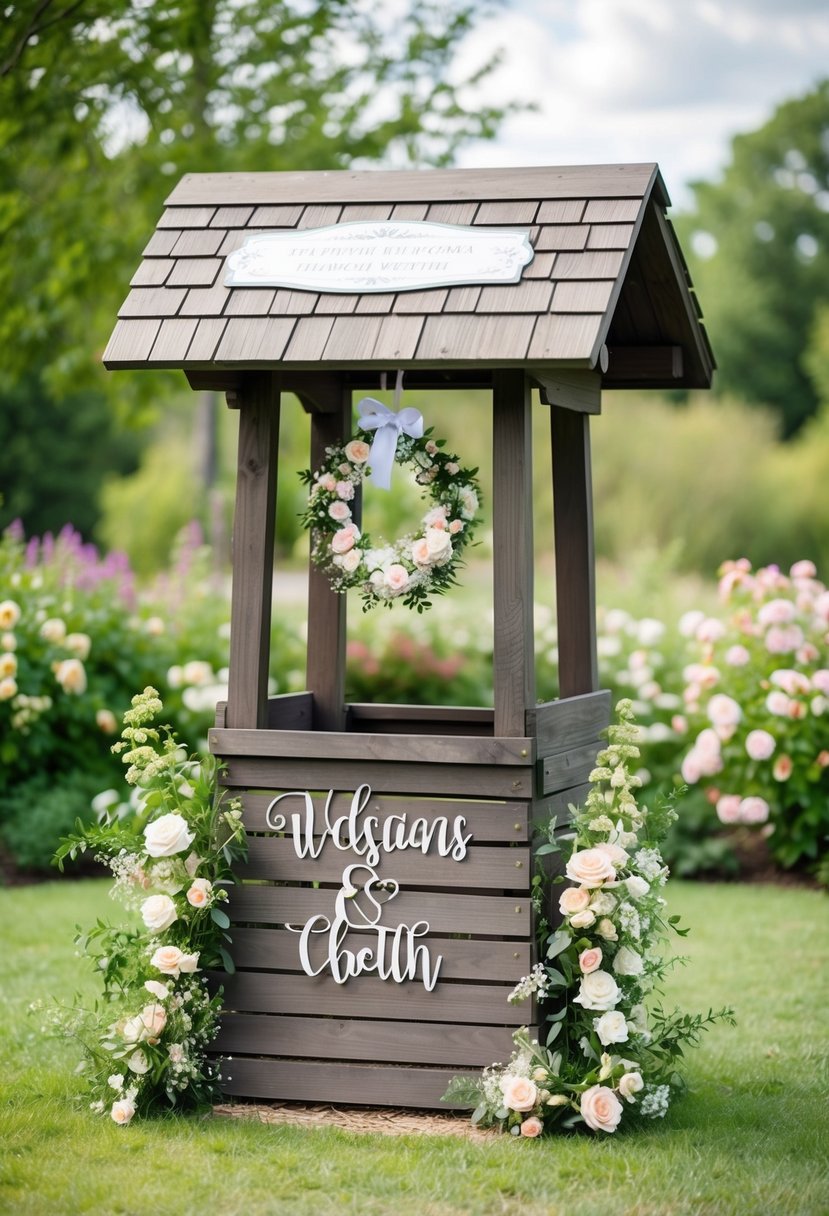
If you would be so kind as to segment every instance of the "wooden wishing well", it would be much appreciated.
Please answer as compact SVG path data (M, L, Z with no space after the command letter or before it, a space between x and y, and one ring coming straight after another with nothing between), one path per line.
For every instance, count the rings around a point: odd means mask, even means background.
M181 368L195 390L222 390L239 417L229 688L209 744L226 765L225 784L243 800L251 855L230 903L236 975L225 980L225 1009L217 1050L229 1055L223 1083L228 1095L435 1108L452 1074L508 1058L513 1028L533 1021L532 1007L508 1005L506 996L534 962L532 825L580 800L609 711L609 694L597 689L589 422L600 410L601 388L708 387L714 362L666 209L668 200L656 165L594 167L388 172L189 174L174 189L137 272L104 356L107 368ZM314 567L309 574L307 692L267 697L279 408L286 395L298 397L311 419L311 466L318 468L327 444L351 435L353 392L378 389L381 376L402 368L411 388L490 390L493 476L494 707L460 708L344 704L345 602ZM555 546L561 699L537 704L533 668L533 529L530 410L549 412L555 518L543 524Z

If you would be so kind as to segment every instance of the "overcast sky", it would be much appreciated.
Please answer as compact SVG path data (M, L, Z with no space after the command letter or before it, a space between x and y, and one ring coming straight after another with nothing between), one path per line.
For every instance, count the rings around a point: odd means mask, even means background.
M803 94L829 72L829 0L512 0L498 18L483 22L468 40L460 67L467 69L486 60L501 46L506 59L487 89L488 100L514 99L535 102L539 112L509 118L494 144L472 146L459 157L464 166L598 163L658 161L675 207L688 206L687 181L716 177L727 162L731 136L760 127L781 101Z

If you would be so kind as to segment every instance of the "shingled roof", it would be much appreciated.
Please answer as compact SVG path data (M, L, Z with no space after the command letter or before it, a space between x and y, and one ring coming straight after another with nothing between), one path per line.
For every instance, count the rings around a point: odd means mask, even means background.
M174 189L137 270L104 355L107 368L182 368L201 384L205 370L256 368L312 369L467 368L527 367L532 372L559 366L600 370L605 386L708 387L714 363L682 255L664 210L669 202L656 164L585 167L472 170L217 174L187 174ZM226 259L251 233L310 228L378 218L528 230L535 254L517 284L455 287L382 293L320 293L269 287L226 287Z

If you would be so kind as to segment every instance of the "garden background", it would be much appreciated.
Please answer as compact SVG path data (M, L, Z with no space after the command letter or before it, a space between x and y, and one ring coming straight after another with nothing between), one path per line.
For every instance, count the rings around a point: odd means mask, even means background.
M466 80L451 69L482 9L459 2L407 8L393 35L363 5L204 2L174 6L116 0L11 5L0 38L0 232L9 255L0 262L0 629L0 847L6 882L48 875L52 849L74 821L129 802L111 746L132 694L150 682L160 689L171 723L198 749L222 691L228 646L228 576L235 417L214 394L193 394L176 373L105 374L99 358L139 255L173 183L188 170L325 169L384 164L450 165L464 145L493 135L510 107L484 106L489 65ZM680 876L749 876L812 884L829 832L829 718L817 673L828 667L821 578L829 566L829 80L780 105L768 123L734 140L726 172L692 187L690 205L674 216L720 368L712 395L609 393L593 433L602 685L634 699L643 731L645 798L684 791L669 859ZM781 973L789 964L786 941L805 942L826 911L816 891L776 891L767 906L750 891L678 887L704 953L703 1001L735 1003L742 1018L738 1070L721 1031L696 1076L720 1118L738 1119L745 1090L782 1101L794 1125L826 1066L811 1039L789 1026L818 1005L821 940L805 955L801 1004L763 1013L763 983L755 969L740 977L747 1008L723 986L713 941L719 899L740 928L728 949L762 952L775 935ZM486 535L458 590L423 618L350 609L348 698L415 703L491 704L490 557ZM16 1109L43 1098L56 1122L72 1087L57 1053L47 1061L59 1080L45 1080L40 1050L16 1019L30 988L73 987L70 935L76 897L62 885L3 894L14 920L33 918L12 974L38 977L8 988ZM299 523L309 423L293 398L283 410L271 677L276 693L303 688L305 538ZM550 469L540 456L535 471L538 695L556 694ZM488 485L490 458L484 398L460 393L445 397L406 395ZM795 1176L773 1151L751 1208L699 1181L701 1200L676 1211L822 1211L816 1173L794 1206ZM739 727L696 778L686 759L712 720L707 708L718 693L730 696L742 710ZM520 1186L487 1176L474 1181L474 1201L429 1199L439 1211L536 1210ZM396 535L417 510L415 490L398 470L394 497L367 505L368 527ZM784 600L793 606L750 636L745 663L725 661L742 594L756 624L763 604ZM731 601L718 591L717 570L737 557L783 572L742 590L738 570L726 572ZM769 820L750 825L715 807L723 793L765 799ZM210 1152L240 1158L260 1143L246 1132L211 1133ZM34 1183L20 1164L7 1175L19 1210L47 1210L22 1199ZM768 650L767 629L801 628L803 641L789 650ZM696 1096L679 1131L701 1135L710 1109ZM750 730L771 734L775 749L764 760L745 753ZM738 1132L723 1156L723 1177L750 1149ZM771 1137L770 1104L752 1097L748 1116ZM631 1170L620 1156L604 1175L608 1194ZM102 888L86 883L77 901L98 915ZM714 666L718 650L719 686L700 684L692 665ZM767 708L774 690L804 709L780 714ZM538 453L548 448L545 411L537 408ZM785 688L771 678L782 668L808 680ZM771 937L750 936L760 907ZM13 1120L25 1156L37 1142ZM782 754L792 761L793 776L773 774ZM814 1153L811 1132L789 1155Z

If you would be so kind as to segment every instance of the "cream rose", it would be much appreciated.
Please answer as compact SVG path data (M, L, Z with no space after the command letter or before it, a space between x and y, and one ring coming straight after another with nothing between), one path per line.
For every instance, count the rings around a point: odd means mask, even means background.
M599 936L608 941L614 942L618 940L618 934L615 926L611 920L607 918L602 918L599 922L596 928L596 932Z
M562 892L559 902L559 909L562 915L566 915L585 910L590 902L590 893L586 888L578 887L569 887Z
M602 959L602 949L595 947L583 951L579 956L579 966L583 976L596 971L601 967Z
M10 677L6 677L0 680L0 701L10 700L18 693L18 686L15 680Z
M128 1098L124 1098L113 1103L110 1113L112 1119L119 1125L125 1125L129 1123L133 1117L136 1109L134 1101Z
M360 550L353 548L344 554L335 556L334 563L348 573L353 573L361 563L362 557Z
M572 927L578 929L585 929L591 927L594 923L596 918L594 912L589 908L571 915L569 919Z
M17 673L18 665L16 657L13 653L5 652L0 655L0 678L13 678Z
M617 952L613 960L613 969L616 974L628 976L640 976L643 972L643 961L641 956L635 951L628 947L623 945Z
M182 954L179 963L179 969L182 974L191 974L201 969L198 966L199 952L188 954Z
M0 629L7 630L11 630L15 628L21 616L21 610L18 604L12 600L0 601Z
M95 716L96 724L101 731L106 734L113 734L117 732L118 725L116 717L112 711L104 708L97 711Z
M589 848L572 854L566 865L566 875L574 882L589 888L600 887L605 881L615 881L616 874L611 861L607 854L596 848Z
M330 504L328 510L328 514L332 520L339 523L343 523L351 518L351 510L344 501L338 500Z
M212 893L213 887L211 882L204 878L196 878L186 893L186 900L195 908L202 908L208 906L212 900Z
M128 1069L137 1075L145 1075L149 1070L150 1065L146 1056L142 1050L137 1049L127 1058L126 1062Z
M398 563L392 563L383 570L384 585L393 593L398 594L405 590L409 583L409 574L405 567Z
M178 918L174 901L166 894L152 895L141 904L141 915L147 929L155 933L161 932L170 927Z
M610 1010L594 1021L594 1026L602 1045L606 1046L627 1041L629 1036L627 1023L623 1013L618 1010Z
M168 813L149 823L144 829L145 849L148 855L155 858L171 857L188 849L195 837L194 833L190 831L186 820L178 813Z
M643 1078L639 1072L627 1072L621 1077L618 1084L618 1088L619 1092L624 1099L630 1103L634 1102L634 1095L642 1090L644 1086Z
M426 537L421 537L413 542L411 552L412 559L417 566L426 567L431 564L431 558Z
M619 869L623 867L629 859L629 854L617 844L608 842L604 842L595 846L599 851L606 854L614 868Z
M451 536L445 528L429 527L426 531L425 538L431 562L436 565L443 565L452 557L452 547Z
M641 877L634 875L624 881L631 899L638 900L643 898L648 894L650 887L648 883Z
M583 976L581 980L579 993L574 999L574 1003L579 1003L586 1009L601 1011L611 1010L617 1003L621 994L614 978L607 972L598 970Z
M536 1085L530 1078L506 1074L501 1081L504 1104L507 1108L519 1112L530 1111L536 1104L538 1100L538 1090Z
M183 952L176 946L165 946L157 949L150 960L151 965L163 973L177 979L181 972L181 961L184 957Z
M154 996L160 1000L165 999L169 994L169 990L167 986L155 980L146 980L143 987Z
M84 666L80 660L74 658L65 660L58 664L55 670L55 679L66 694L81 695L87 690L87 678Z
M49 618L42 623L40 630L40 634L45 640L51 644L60 645L66 636L67 631L65 622L60 618Z
M595 1131L615 1132L622 1116L623 1108L613 1091L605 1086L595 1085L581 1095L580 1104L580 1112L586 1124Z
M63 643L66 649L70 650L78 659L85 661L88 657L91 650L91 638L86 633L78 632L74 632L67 635Z
M543 1125L540 1119L536 1116L532 1116L522 1122L520 1126L520 1134L525 1137L532 1138L540 1136L543 1131Z
M368 460L370 453L370 445L362 440L354 439L345 445L344 451L348 460L355 464L360 464L364 463Z
M17 640L14 634L10 632L4 632L0 637L0 648L4 651L15 651L17 648Z

